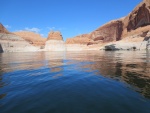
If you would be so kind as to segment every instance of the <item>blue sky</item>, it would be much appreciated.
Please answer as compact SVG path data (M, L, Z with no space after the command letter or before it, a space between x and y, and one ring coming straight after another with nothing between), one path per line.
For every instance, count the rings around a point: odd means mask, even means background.
M134 9L136 5L140 3L143 0L108 0L110 1L104 0L0 0L1 7L0 12L1 16L0 17L0 22L11 32L23 30L36 32L44 36L45 37L47 37L49 31L51 30L56 31L60 31L62 34L65 41L66 39L67 38L74 37L74 36L82 34L91 32L107 22L111 20L117 19L123 17L127 15Z

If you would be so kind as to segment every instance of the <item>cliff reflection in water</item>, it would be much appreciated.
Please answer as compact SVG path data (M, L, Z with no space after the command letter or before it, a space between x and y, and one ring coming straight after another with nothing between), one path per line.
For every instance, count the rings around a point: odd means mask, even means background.
M72 59L76 59L80 61L90 61L95 63L90 63L79 68L88 68L96 71L98 76L103 76L114 79L114 80L118 80L122 82L126 82L126 83L131 85L130 89L131 88L136 91L141 93L144 96L148 98L150 98L150 51L146 51L140 52L141 51L136 52L132 51L117 51L113 52L93 52L85 54L84 53L80 54L76 54L76 56L73 52L72 54L68 53L67 57ZM97 71L98 69L98 73Z
M3 73L5 73L17 70L29 70L41 68L48 68L50 74L51 73L56 73L54 77L64 76L66 74L62 72L64 69L69 71L69 69L66 69L66 65L77 64L76 67L69 67L71 68L75 68L82 71L95 71L95 75L100 76L108 77L109 78L130 84L130 86L129 87L134 89L135 91L139 92L147 98L150 98L150 53L145 51L117 51L113 52L97 51L83 51L81 52L48 52L26 53L4 53L0 54L0 87L3 87L5 84L3 80ZM1 93L0 98L2 98L7 94L2 94ZM36 73L35 73L35 75L41 75Z

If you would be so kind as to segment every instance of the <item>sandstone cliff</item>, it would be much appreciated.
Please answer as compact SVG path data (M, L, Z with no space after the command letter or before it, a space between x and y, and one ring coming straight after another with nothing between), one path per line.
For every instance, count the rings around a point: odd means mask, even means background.
M64 43L63 38L60 32L56 31L57 32L52 31L51 33L50 31L45 45L45 50L48 51L65 51L66 50L65 41Z
M145 0L139 4L128 16L127 15L123 21L123 30L122 37L125 37L130 36L134 34L138 34L140 32L144 32L150 30L150 0Z
M9 32L1 23L0 26L0 52L22 52L33 51L37 51L38 49L27 42L22 38L14 34Z
M4 33L9 34L10 33L0 22L0 33Z
M74 37L75 38L69 38L66 40L66 44L81 44L90 45L102 43L106 43L114 41L117 41L121 39L121 37L123 29L123 22L122 22L124 18L120 18L122 19L112 21L108 23L107 23L94 31L88 34L86 34Z
M90 37L89 39L90 34L82 34L84 35L80 35L73 38L69 38L66 40L66 44L86 44L90 42Z
M37 51L38 49L30 44L20 37L16 35L12 34L10 34L0 33L0 44L3 52L24 52L33 51Z
M121 37L123 29L123 21L122 23L123 18L121 19L112 21L108 23L107 23L94 31L88 34L84 34L79 36L77 36L73 38L69 38L66 40L66 44L80 44L91 45L95 44L104 43L115 41L117 41L121 39Z
M134 48L135 49L141 50L142 49L150 49L150 17L150 0L145 0L139 4L129 15L124 18L122 22L123 22L123 29L121 37L121 40L115 43L108 44L106 47L113 49L127 49L129 50Z
M146 37L149 37L150 29L150 0L143 0L143 2L142 2L128 15L127 16L120 19L111 21L105 24L99 28L92 32L88 34L83 36L81 35L82 38L79 38L79 36L72 38L67 39L66 44L72 45L75 44L83 44L91 47L97 45L97 49L99 45L99 49L105 45L110 43L117 44L121 43L121 45L123 45L125 41L126 48L132 48L135 44L138 49L142 42L144 43L144 47L145 49L148 42L144 42ZM126 44L129 43L130 41L130 44ZM117 42L120 41L122 42ZM121 47L120 45L119 47Z
M19 32L15 32L13 33L21 37L34 46L44 46L46 41L46 38L44 38L39 34L32 32L25 31L21 31Z
M58 31L54 31L56 32L52 31L50 32L49 32L47 40L63 40L63 38L60 32Z
M92 32L90 38L93 40L91 41L97 42L99 41L104 43L108 42L117 41L121 39L121 35L123 30L123 26L122 19L118 20L112 21L104 25L96 30Z

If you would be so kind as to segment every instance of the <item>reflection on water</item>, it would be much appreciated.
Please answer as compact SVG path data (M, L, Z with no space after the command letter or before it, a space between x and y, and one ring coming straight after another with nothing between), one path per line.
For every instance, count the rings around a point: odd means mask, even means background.
M69 113L70 112L74 113L73 111L78 109L81 113L93 112L97 113L101 111L106 113L109 113L109 111L107 112L107 107L110 107L111 112L119 113L120 111L115 111L119 106L114 108L112 100L115 95L121 96L123 90L126 100L122 100L123 103L127 101L128 97L128 89L141 95L145 97L143 98L138 96L133 98L140 98L147 102L146 104L139 104L139 106L145 106L145 113L148 113L146 106L150 105L150 51L117 51L113 52L105 51L83 51L81 52L52 52L18 53L4 53L0 54L0 103L0 108L4 113L9 112L9 110L19 111L21 113L23 108L27 103L31 106L34 102L34 106L27 107L28 112L34 112L33 108L39 107L41 103L49 104L49 108L40 108L47 110L40 113L46 113L50 112L54 113L61 112ZM127 112L129 113L135 111L137 112L132 105L127 107L119 105L126 108L120 108L122 113ZM59 103L66 105L69 103L72 103L68 106L72 106L69 111L65 111L67 109L60 107ZM18 100L15 101L19 102L12 105L7 104L9 103L14 102L17 95ZM109 86L110 85L115 88L119 87L119 91L110 89ZM77 107L80 101L82 100L80 104L85 104L84 108ZM97 104L107 105L102 108L96 108ZM49 103L46 98L51 98L51 101L56 103ZM34 98L28 99L31 95L36 95ZM56 105L61 111L55 109ZM81 95L87 91L87 95ZM89 93L90 88L93 92ZM19 108L15 108L19 105L21 106ZM117 101L121 103L121 99ZM128 101L126 105L130 105ZM108 94L110 90L112 93ZM22 101L27 98L25 102ZM36 101L40 98L39 102ZM121 88L125 86L126 88ZM53 92L55 94L52 96ZM94 103L92 105L89 103ZM123 86L119 84L123 84ZM98 90L102 90L101 92ZM107 103L105 102L107 99ZM129 110L133 108L133 110ZM82 112L79 110L83 110ZM118 86L114 85L117 84ZM56 96L57 98L53 97ZM109 106L112 105L112 107Z
M93 64L89 64L82 67L83 68L89 68L93 70L97 70L100 72L96 75L100 75L111 78L116 80L123 81L131 85L135 90L139 92L143 95L148 98L150 98L150 55L149 51L143 52L122 52L118 51L120 52L107 52L99 53L95 54L95 53L85 56L82 57L78 56L77 59L82 61L86 60L95 62Z

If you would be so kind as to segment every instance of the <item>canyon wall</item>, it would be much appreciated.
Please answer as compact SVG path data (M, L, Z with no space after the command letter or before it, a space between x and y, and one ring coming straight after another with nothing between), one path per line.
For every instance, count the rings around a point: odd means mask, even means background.
M78 36L77 36L73 38L69 38L66 40L66 44L86 44L90 42L90 37L89 39L90 34L83 34Z
M1 50L4 52L24 52L33 51L37 51L38 49L30 44L20 37L16 35L12 34L10 34L0 33L0 40Z
M91 33L90 38L91 40L92 38L91 44L95 42L97 43L101 42L99 43L105 43L115 41L117 41L121 39L121 35L123 30L123 26L122 19L118 20L115 20L108 23L102 26L96 30Z
M125 49L129 50L134 48L138 50L145 49L150 49L150 31L150 0L145 0L139 4L131 13L124 18L122 22L123 22L123 29L121 37L121 40L117 42L108 44L107 45L106 47L117 49Z
M122 36L123 38L129 36L137 34L140 32L150 31L150 0L145 0L138 5L137 6L128 16L127 15L123 21L123 31Z
M84 48L85 48L86 44L88 47L86 48L91 48L95 46L95 49L99 50L100 49L105 49L105 45L107 46L109 45L114 48L121 49L119 48L126 49L132 48L135 46L136 48L145 49L150 48L149 45L149 41L144 39L149 38L150 38L150 36L147 34L150 33L150 0L144 0L138 5L137 5L135 9L129 14L127 16L120 19L111 21L105 24L94 31L88 34L85 34L83 39L82 34L81 37L82 37L80 40L79 36L72 38L67 39L66 44L73 45L85 45ZM143 46L143 47L141 46L142 44Z
M45 47L46 38L44 38L39 34L32 32L25 31L21 31L19 32L15 32L13 33L21 37L31 44L32 45L37 47L41 47L41 49L44 45Z
M1 23L0 26L0 52L22 52L33 51L37 51L38 49L27 42L22 38L14 34L9 32Z

